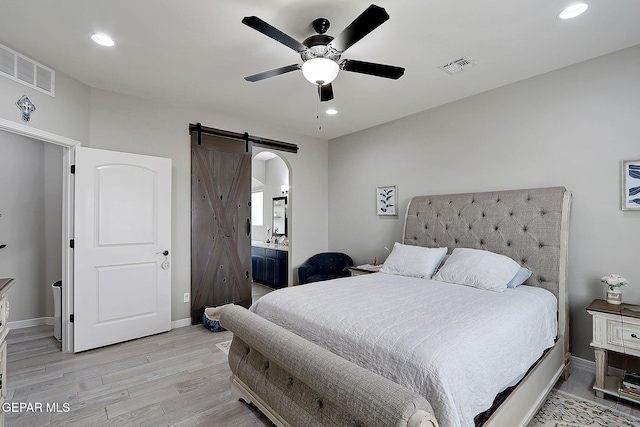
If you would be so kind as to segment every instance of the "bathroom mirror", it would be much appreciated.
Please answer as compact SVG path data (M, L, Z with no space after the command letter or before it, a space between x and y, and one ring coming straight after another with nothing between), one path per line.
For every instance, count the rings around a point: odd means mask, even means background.
M287 197L277 197L273 199L273 211L272 234L274 236L287 236Z

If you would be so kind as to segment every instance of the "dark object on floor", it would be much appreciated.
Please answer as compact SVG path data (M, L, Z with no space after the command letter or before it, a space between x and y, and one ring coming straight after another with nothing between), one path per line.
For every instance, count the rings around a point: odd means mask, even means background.
M219 319L223 309L234 304L228 304L220 306L214 307L209 307L205 308L202 318L202 324L208 329L213 332L220 332L226 330L220 324Z

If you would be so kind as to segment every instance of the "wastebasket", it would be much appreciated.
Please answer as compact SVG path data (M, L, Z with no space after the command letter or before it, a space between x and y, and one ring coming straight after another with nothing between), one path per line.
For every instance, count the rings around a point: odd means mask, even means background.
M61 293L62 281L57 281L52 284L52 288L54 303L54 329L53 336L59 341L61 341L62 322L61 319Z

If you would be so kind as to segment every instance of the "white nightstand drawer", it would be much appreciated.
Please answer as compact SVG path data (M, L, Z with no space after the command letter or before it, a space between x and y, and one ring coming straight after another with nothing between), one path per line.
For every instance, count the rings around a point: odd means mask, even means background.
M607 338L608 344L628 349L640 350L640 324L608 319L607 322L607 330L608 328Z

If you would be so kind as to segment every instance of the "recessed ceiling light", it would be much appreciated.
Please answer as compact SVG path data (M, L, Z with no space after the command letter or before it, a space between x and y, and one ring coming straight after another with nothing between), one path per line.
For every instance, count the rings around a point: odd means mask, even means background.
M339 112L333 108L330 108L326 110L326 114L331 115L335 115Z
M585 3L574 3L565 8L558 16L561 19L570 19L578 16L586 11L589 6Z
M96 33L91 36L91 39L96 43L100 45L109 47L114 46L114 42L111 38L111 37L105 34L101 33Z

